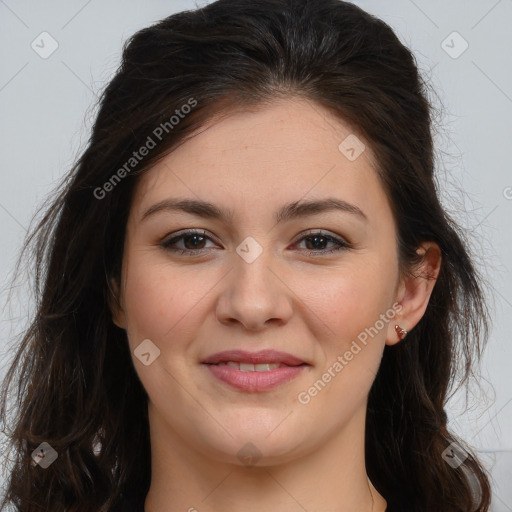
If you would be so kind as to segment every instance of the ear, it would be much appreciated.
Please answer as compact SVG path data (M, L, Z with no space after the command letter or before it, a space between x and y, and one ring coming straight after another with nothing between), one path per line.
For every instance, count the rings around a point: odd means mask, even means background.
M397 291L396 301L400 304L401 308L393 319L388 325L386 340L386 345L394 345L400 341L399 337L395 330L397 324L403 329L410 331L414 328L423 316L427 308L429 300L438 277L441 266L441 251L438 245L433 242L425 242L416 251L422 258L421 262L415 267L414 271L403 276Z
M112 314L112 319L114 324L122 329L126 329L126 320L124 311L121 305L120 300L119 286L114 278L110 278L109 283L109 294L108 301L110 310Z

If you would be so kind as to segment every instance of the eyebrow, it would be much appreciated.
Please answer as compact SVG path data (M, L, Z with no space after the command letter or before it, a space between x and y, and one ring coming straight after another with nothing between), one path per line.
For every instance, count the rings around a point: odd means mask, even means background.
M335 198L326 198L321 200L301 201L296 201L288 203L283 206L276 212L275 217L276 223L286 222L292 219L334 210L352 214L361 219L367 221L367 217L363 211L358 207L345 201ZM141 217L140 222L159 212L176 211L180 211L204 218L210 218L219 220L225 223L229 223L234 217L233 211L228 209L224 210L212 203L200 200L183 198L170 198L161 201L148 208Z

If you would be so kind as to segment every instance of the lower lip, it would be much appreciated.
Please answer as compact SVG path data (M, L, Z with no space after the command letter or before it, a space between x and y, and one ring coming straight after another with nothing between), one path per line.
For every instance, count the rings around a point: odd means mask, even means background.
M290 381L299 375L306 367L306 365L292 366L286 366L262 372L252 371L245 372L226 365L221 366L210 364L206 364L210 372L219 380L237 389L248 392L255 392L268 390Z

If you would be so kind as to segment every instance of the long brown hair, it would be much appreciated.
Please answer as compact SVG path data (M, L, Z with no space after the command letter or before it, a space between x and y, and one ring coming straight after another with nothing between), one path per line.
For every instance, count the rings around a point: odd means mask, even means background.
M465 370L459 381L465 383L482 351L488 329L488 315L482 284L462 231L441 206L436 183L432 129L435 110L413 56L388 25L353 4L336 0L219 0L201 9L178 13L136 33L124 46L121 67L101 96L99 110L88 145L66 177L27 238L22 255L28 252L33 256L37 310L17 349L2 388L1 421L8 426L7 401L12 382L16 383L16 410L9 433L10 477L1 509L10 502L20 511L93 512L112 510L122 495L142 507L151 480L150 451L146 393L135 372L124 330L113 325L109 306L111 277L119 282L127 217L138 177L214 116L249 106L259 107L277 98L303 97L329 109L370 143L378 163L378 172L396 217L400 267L407 272L416 262L416 249L423 241L435 241L442 250L442 267L425 315L404 341L386 349L368 400L366 431L366 464L369 478L393 510L450 512L489 511L490 489L487 473L469 446L449 432L444 407L459 364ZM44 441L59 454L55 461L45 469L33 463L32 453ZM457 467L448 464L443 454L453 441L465 449L468 457ZM152 146L144 157L138 148Z

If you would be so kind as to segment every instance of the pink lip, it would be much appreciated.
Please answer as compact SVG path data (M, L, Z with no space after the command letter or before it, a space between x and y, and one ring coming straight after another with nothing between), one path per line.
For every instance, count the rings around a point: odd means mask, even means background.
M272 350L263 350L256 352L251 352L240 350L228 350L211 355L202 362L206 364L216 364L220 362L226 362L230 361L239 362L243 362L255 364L264 363L278 363L285 364L288 366L297 366L305 363L306 362L290 354L283 352Z
M293 379L306 368L306 365L292 366L286 366L264 372L250 371L245 372L228 366L219 366L212 364L205 365L215 377L221 381L228 384L237 389L249 392L255 392L268 390Z
M254 353L238 350L219 352L211 356L204 360L203 363L213 375L219 380L237 389L248 392L255 392L268 390L290 381L301 373L309 365L296 357L286 353L272 350L264 350ZM217 363L230 361L241 362L256 364L267 363L279 363L285 365L281 367L264 372L252 371L243 371L224 365L218 367Z

